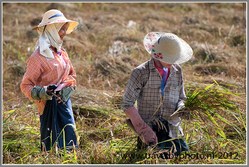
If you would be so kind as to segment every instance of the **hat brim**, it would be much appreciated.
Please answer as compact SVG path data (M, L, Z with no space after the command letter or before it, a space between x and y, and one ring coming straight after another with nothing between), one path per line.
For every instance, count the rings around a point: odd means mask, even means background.
M40 31L39 30L39 29L47 25L49 25L59 23L67 23L68 21L69 25L69 26L67 30L66 34L70 34L71 32L75 30L79 23L75 21L71 20L67 20L69 19L65 20L58 20L44 24L40 24L32 28L34 30Z
M175 62L178 64L184 63L188 61L192 58L193 52L192 48L190 46L187 42L180 38L179 37L180 43L180 52L179 59Z
M192 49L187 42L180 38L174 34L170 33L158 32L149 32L144 38L143 43L146 50L153 58L161 61L166 63L173 64L180 64L186 62L191 59L192 55L193 55L193 51ZM158 41L158 39L164 35L166 35L165 34L174 36L176 39L179 45L179 48L177 56L176 54L172 59L172 55L168 55L171 53L167 52L162 52L161 51L162 55L161 57L156 56L152 53L152 49L155 49L154 46Z

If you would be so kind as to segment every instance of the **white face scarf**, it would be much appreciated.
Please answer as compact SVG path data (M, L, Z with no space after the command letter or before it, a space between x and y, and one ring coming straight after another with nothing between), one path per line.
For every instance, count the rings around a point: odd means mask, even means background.
M39 37L37 45L40 49L40 54L44 56L45 57L53 59L54 57L52 50L51 51L50 46L52 46L56 48L58 53L61 49L63 41L60 37L58 33L61 28L65 23L58 23L56 24L52 24L45 26L42 31L43 32L39 31L40 37ZM44 29L45 27L45 31Z

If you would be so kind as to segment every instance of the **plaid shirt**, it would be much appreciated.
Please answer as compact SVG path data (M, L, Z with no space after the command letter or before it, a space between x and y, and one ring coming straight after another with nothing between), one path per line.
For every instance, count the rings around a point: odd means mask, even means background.
M42 86L40 87L46 86L50 84L54 84L67 83L68 86L75 86L76 84L76 73L68 56L65 50L62 49L61 56L54 52L53 51L55 59L49 59L45 57L40 54L38 49L28 58L27 63L26 71L24 75L20 86L21 90L24 94L28 98L33 101L32 97L31 96L31 91L34 86ZM35 104L37 105L39 114L42 115L46 102L47 101L41 100L35 100Z
M150 125L153 120L161 117L165 119L169 122L169 134L172 138L176 138L183 135L182 128L181 130L180 123L181 119L177 116L169 117L180 105L184 105L184 101L186 97L184 90L182 75L181 67L176 64L172 65L170 70L170 74L167 80L164 90L164 96L162 99L161 91L160 87L162 78L157 70L154 65L154 60L152 59L137 67L132 71L131 76L126 87L125 94L124 92L122 107L124 111L133 106L137 100L137 105L138 111L143 120Z

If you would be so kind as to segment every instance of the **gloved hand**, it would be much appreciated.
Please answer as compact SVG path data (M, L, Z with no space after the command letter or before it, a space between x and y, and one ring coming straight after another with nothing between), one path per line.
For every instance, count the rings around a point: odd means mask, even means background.
M68 85L68 83L62 83L58 85L54 91L56 92L56 99L58 103L65 102L67 101L73 92L74 92L75 88Z
M75 90L75 87L69 86L65 86L65 84L60 84L57 88L55 84L55 86L53 85L48 86L47 89L47 93L50 95L52 95L52 92L56 94L53 95L55 95L57 102L57 103L66 102L70 97Z
M126 115L129 117L136 132L139 136L140 138L145 144L149 145L153 145L158 143L158 140L156 135L154 131L144 122L139 114L137 109L134 107L130 107L129 109L125 111Z
M69 86L67 86L65 87L58 92L58 94L60 97L62 101L66 102L68 100L75 90L75 87Z
M38 86L36 86L32 88L31 93L31 97L35 100L52 100L52 93L50 96L47 92L47 86L42 87Z
M141 140L146 144L149 145L154 145L158 143L156 134L155 133L144 121L143 124L140 126L138 126L135 128L139 135Z

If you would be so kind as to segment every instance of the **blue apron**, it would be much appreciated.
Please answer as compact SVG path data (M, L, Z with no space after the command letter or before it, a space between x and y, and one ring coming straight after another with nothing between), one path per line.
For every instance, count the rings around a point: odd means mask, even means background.
M72 106L70 98L69 98L67 102L63 103L57 103L56 99L57 98L53 97L52 100L47 100L46 105L43 113L40 117L40 122L41 144L41 150L44 150L49 151L52 147L54 148L56 144L59 149L64 148L64 144L68 150L72 149L72 146L78 147L77 139L75 130L75 121L73 115Z

